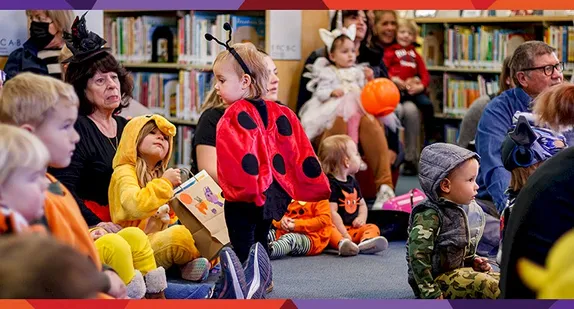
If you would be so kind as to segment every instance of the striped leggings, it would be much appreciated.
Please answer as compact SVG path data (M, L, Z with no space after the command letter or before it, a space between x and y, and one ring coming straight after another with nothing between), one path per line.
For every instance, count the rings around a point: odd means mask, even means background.
M305 235L296 233L288 233L283 235L278 239L276 239L276 233L274 229L270 229L269 234L269 244L270 258L275 259L283 257L288 255L297 256L303 256L307 254L311 249L311 242L310 238Z

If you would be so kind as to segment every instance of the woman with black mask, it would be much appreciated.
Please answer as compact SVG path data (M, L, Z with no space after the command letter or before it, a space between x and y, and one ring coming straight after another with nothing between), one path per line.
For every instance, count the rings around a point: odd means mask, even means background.
M58 60L62 47L65 45L63 37L63 31L69 32L75 16L72 10L27 10L26 14L28 18L30 37L21 47L10 54L4 69L6 73L6 81L21 72L31 72L44 75L49 75L59 79L63 78Z

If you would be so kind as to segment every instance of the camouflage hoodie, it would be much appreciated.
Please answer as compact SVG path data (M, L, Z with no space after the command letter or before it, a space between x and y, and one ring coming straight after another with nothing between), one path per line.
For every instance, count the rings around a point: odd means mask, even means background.
M436 143L426 147L421 153L419 178L420 184L428 199L414 207L409 222L407 248L408 280L417 298L438 298L441 294L441 290L434 280L439 275L452 270L466 266L470 266L474 257L474 251L471 245L471 238L467 215L462 205L458 205L438 195L440 183L452 171L464 162L472 158L479 159L478 154L452 144Z

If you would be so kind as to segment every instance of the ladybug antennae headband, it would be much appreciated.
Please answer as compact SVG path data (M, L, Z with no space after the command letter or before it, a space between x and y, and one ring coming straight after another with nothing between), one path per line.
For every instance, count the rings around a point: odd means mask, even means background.
M229 46L229 42L231 41L232 29L229 23L226 22L223 26L224 30L228 31L228 40L224 43L219 40L212 35L208 33L205 34L205 39L209 41L215 40L217 43L225 47L234 57L238 62L244 71L247 75L251 75L249 68L247 66L235 49Z

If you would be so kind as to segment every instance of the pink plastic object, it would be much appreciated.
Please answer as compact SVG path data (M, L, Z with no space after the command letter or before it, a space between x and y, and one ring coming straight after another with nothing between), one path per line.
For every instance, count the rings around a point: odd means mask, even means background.
M413 207L427 198L425 194L420 190L415 188L405 194L396 197L389 200L384 203L381 210L394 211L404 212L410 214Z

